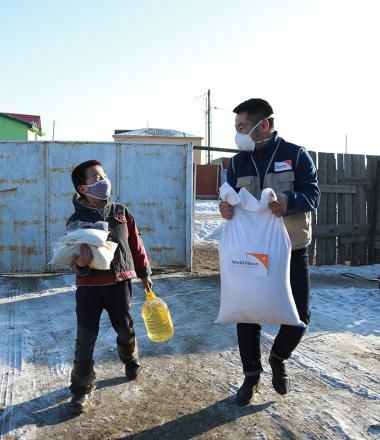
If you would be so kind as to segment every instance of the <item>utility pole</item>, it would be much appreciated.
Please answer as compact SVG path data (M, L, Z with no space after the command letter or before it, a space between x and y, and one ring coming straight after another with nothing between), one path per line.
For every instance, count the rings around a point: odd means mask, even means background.
M208 146L207 155L208 153L207 163L210 164L211 160L210 156L211 138L211 110L210 93L210 89L208 89L207 94L207 107L206 111L207 125L207 148Z
M345 154L349 153L348 152L348 136L346 133L345 138Z
M55 120L53 120L53 124L52 135L52 141L54 141L55 131Z

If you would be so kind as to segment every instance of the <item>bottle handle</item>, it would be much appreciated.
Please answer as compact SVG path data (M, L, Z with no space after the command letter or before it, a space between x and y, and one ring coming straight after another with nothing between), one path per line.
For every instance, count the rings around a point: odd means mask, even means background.
M146 300L152 300L156 298L156 296L154 292L150 289L149 290L145 290Z

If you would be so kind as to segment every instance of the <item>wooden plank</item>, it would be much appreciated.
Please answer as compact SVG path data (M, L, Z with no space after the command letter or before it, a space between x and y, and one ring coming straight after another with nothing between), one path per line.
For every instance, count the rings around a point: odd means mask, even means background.
M352 194L356 194L357 192L357 187L354 185L348 185L320 184L319 186L322 193L328 193L345 194L343 193Z
M327 184L327 153L318 153L318 179L320 184ZM326 238L320 238L316 240L316 265L324 265L326 260ZM321 194L321 198L319 207L317 213L317 225L322 225L327 224L327 194Z
M327 224L337 224L337 193L327 193L327 215L326 220ZM326 238L326 257L325 264L330 265L335 265L337 261L337 241L336 237ZM327 156L327 184L332 186L336 186L336 163L335 154L329 153Z
M347 225L353 224L353 195L349 194L344 194L343 204L345 208L344 211L344 218L343 223ZM345 179L352 178L352 159L351 155L346 155L346 153L343 157L343 175ZM352 262L352 244L341 243L344 247L344 262Z
M375 187L376 163L376 157L372 156L367 156L366 177L373 180L374 184L373 185L373 190ZM374 207L375 203L374 196L374 192L366 192L367 214L369 222L373 219L374 213ZM370 261L373 258L376 251L373 246L373 244L369 243L368 260L369 264L374 264ZM372 251L372 256L371 254Z
M364 225L358 225L360 224L352 225L336 225L332 224L330 225L316 225L314 231L315 236L316 238L324 236L325 237L344 237L351 236L364 235L368 237L370 233L370 224ZM380 226L378 223L377 226Z
M343 226L345 217L345 209L344 198L343 194L338 194L337 199L338 222L337 222L339 226ZM344 164L343 160L344 158L343 154L337 154L337 182L341 182L343 178L344 174ZM337 255L337 260L338 264L345 264L345 244L344 246L338 238Z
M379 230L377 223L379 218L379 211L380 185L380 159L376 163L375 175L376 181L375 186L375 190L372 194L373 197L371 199L372 204L371 209L368 210L368 220L371 226L370 229L369 245L368 250L368 264L374 264L376 260L375 255L376 257L375 243L374 243L377 229Z
M367 245L368 241L368 237L366 236L358 236L356 237L345 237L341 238L342 243L347 244L352 243L355 245ZM375 244L378 243L376 240Z
M380 156L375 156L367 155L367 177L373 181L373 190L375 190L376 167L377 161L380 161ZM367 193L368 219L372 219L374 214L373 211L375 203L376 198L376 194L372 193ZM373 251L374 253L373 257L374 263L380 263L380 250L375 247ZM378 220L380 217L380 202L377 208L377 212L376 216ZM380 229L377 224L376 231L378 235L380 233Z
M374 182L374 178L368 177L339 177L337 180L337 184L358 185L370 186L374 186L375 180ZM345 155L348 157L351 155Z
M366 195L365 190L363 186L358 186L357 194L353 195L354 202L353 207L354 223L367 224ZM364 265L368 263L367 250L367 243L353 243L353 252L352 265ZM361 155L352 155L352 165L353 175L356 177L365 177L365 156Z

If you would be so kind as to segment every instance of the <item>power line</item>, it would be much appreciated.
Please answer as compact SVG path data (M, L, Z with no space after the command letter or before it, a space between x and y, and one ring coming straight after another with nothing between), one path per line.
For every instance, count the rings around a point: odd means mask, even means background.
M170 111L172 113L176 111L180 111L187 106L191 105L194 101L204 97L204 94L201 94L194 97L189 100L187 100L173 106L163 109L159 110L155 112L143 115L135 118L131 120L125 121L120 124L113 123L113 129L117 125L128 125L134 122L141 120L146 120L153 116ZM74 135L75 136L84 135L94 133L98 133L105 130L109 129L113 130L111 126L106 126L95 130L80 132Z
M214 107L216 106L212 107L213 109L218 110L225 111L231 113L233 112L230 110L218 107Z

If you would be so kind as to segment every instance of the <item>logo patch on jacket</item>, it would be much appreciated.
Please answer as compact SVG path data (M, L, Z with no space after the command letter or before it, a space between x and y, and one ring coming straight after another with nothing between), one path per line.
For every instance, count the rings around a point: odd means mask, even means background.
M290 171L293 169L292 166L292 161L290 160L284 160L286 161L279 162L275 162L274 165L274 171L277 172L286 171Z

